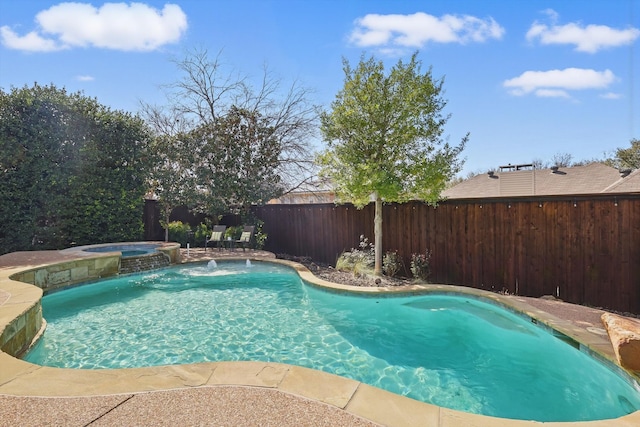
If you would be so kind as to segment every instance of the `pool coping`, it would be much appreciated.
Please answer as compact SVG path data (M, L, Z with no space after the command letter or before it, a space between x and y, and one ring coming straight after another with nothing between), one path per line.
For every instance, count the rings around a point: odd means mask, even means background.
M446 426L478 425L487 426L532 426L540 423L530 421L503 419L451 410L405 397L353 380L316 370L286 364L261 362L211 362L194 364L108 370L85 370L47 367L31 364L0 351L0 394L16 396L59 397L98 396L185 389L194 387L235 386L268 388L330 405L372 422L390 426L411 426L415 425ZM517 297L501 295L477 289L448 285L412 285L392 288L356 287L331 283L316 277L303 265L288 261L271 258L267 260L294 268L303 280L309 284L337 292L353 292L370 295L390 296L405 293L423 294L432 292L463 294L487 300L530 317L580 343L583 349L617 366L611 344L607 339L533 307ZM10 318L27 305L38 304L43 291L32 285L12 280L8 277L34 266L0 268L0 334L8 326ZM626 416L610 420L558 423L564 426L631 426L640 424L640 410ZM247 260L259 262L265 259L235 255L224 260ZM210 259L218 259L213 251Z

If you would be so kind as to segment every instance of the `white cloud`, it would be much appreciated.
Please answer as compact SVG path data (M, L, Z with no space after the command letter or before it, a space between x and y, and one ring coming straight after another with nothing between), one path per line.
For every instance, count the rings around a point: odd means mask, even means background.
M623 98L622 97L622 95L618 93L609 92L599 96L604 99L609 99L614 100Z
M580 52L595 53L603 49L632 44L636 39L640 37L640 30L636 28L617 29L602 25L590 25L584 26L578 23L571 23L563 25L555 25L558 15L550 9L545 12L550 15L553 25L547 25L536 21L532 25L526 35L527 40L532 41L538 40L542 45L559 44L564 44L575 45L575 50Z
M505 31L492 17L485 20L467 15L445 15L439 18L422 12L409 15L389 14L390 15L369 14L355 21L355 27L350 36L350 41L358 46L388 48L396 47L409 48L419 48L429 42L442 43L454 43L483 42L489 39L501 39Z
M15 50L46 52L60 50L62 47L58 45L54 40L46 39L42 37L36 32L31 32L24 36L19 36L7 26L2 26L0 29L0 37L3 45L11 49L17 49Z
M541 97L567 98L571 98L567 91L559 89L539 89L535 91L536 96Z
M77 77L76 75L76 80L83 82L93 81L96 79L92 76L86 75L78 75Z
M503 82L503 86L509 89L511 94L519 96L528 94L533 92L538 96L563 96L572 90L603 89L607 87L617 79L611 70L599 71L588 69L568 68L563 70L535 71L527 71L516 77Z
M166 44L177 42L187 29L187 17L178 5L166 4L162 10L155 9L143 3L106 3L98 8L86 3L61 3L38 13L35 18L39 28L25 36L19 36L7 26L0 28L0 35L4 46L14 49L33 51L49 51L80 47L92 47L128 51L152 51Z
M542 13L547 15L552 22L555 23L559 20L559 16L560 16L556 11L550 8L548 8L544 10L543 9Z

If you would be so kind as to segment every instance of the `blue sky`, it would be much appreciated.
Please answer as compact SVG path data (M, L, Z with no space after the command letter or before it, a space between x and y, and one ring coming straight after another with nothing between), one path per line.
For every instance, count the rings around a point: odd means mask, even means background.
M640 0L424 0L420 1L244 0L107 2L78 0L73 3L40 0L0 1L0 87L5 90L35 83L53 84L73 92L81 91L113 109L138 112L140 101L159 105L166 101L160 86L178 80L179 74L172 59L181 59L190 48L207 49L212 57L220 53L225 64L243 74L260 78L264 64L285 83L295 80L312 90L312 102L327 108L343 85L342 57L355 65L363 53L384 61L389 67L417 50L424 69L431 67L435 78L445 77L446 113L452 114L444 133L456 144L468 131L471 138L463 154L467 161L463 172L482 172L503 164L528 163L535 159L550 160L555 154L570 153L575 161L602 157L640 136ZM321 149L321 141L308 141Z

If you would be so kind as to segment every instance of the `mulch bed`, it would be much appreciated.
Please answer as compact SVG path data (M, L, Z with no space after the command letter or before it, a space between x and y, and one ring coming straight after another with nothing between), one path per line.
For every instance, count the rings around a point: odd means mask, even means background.
M314 261L309 257L301 257L284 254L277 254L276 257L280 259L284 259L302 264L310 270L315 276L334 283L354 286L367 287L379 287L400 286L409 285L414 283L413 279L403 277L375 276L357 276L350 272L341 271L337 270L332 266L328 264L320 263Z

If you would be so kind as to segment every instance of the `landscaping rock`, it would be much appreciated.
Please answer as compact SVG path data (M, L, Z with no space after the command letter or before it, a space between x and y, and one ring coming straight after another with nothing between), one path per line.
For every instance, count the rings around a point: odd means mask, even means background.
M623 367L635 371L640 371L640 320L636 319L628 318L610 313L604 313L601 318L610 339L619 364Z

